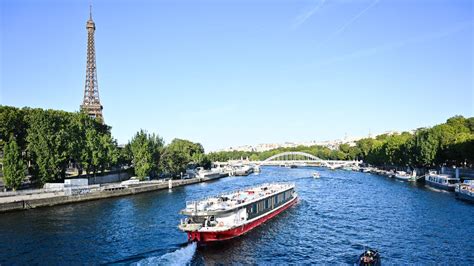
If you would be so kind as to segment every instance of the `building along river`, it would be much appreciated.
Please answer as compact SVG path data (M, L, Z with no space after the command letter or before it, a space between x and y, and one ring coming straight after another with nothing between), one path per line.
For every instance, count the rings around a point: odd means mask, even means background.
M457 200L452 193L436 191L421 185L411 184L371 174L338 170L332 171L321 168L295 168L263 167L261 174L244 177L230 177L210 182L124 197L0 214L0 264L95 264L99 263L142 264L165 264L170 262L198 264L233 263L256 264L317 263L353 263L366 246L378 249L382 255L382 262L395 264L418 263L425 264L434 263L474 265L474 205ZM188 244L186 234L178 230L177 226L182 216L178 214L188 200L193 200L260 183L286 180L295 183L300 199L298 204L263 225L236 239L217 245L197 248L195 244ZM311 178L314 171L321 172L321 179Z

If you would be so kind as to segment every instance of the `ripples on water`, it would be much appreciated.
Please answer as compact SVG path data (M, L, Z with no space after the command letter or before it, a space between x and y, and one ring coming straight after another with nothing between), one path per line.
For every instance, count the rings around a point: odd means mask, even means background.
M302 168L292 169L273 167L264 167L261 174L244 177L231 177L201 184L127 197L45 208L21 212L0 214L0 264L98 264L134 264L139 265L172 264L278 264L353 263L366 246L381 250L383 263L400 264L414 263L423 264L436 263L474 265L474 205L456 200L453 194L431 190L421 185L410 184L379 176L355 172L334 171L318 168ZM242 237L224 243L196 248L195 244L186 244L187 236L176 228L181 217L178 213L187 200L193 200L260 183L277 181L295 181L300 198L298 204ZM321 172L321 179L311 178L313 171Z
M197 245L195 242L187 244L188 245L177 250L160 256L152 257L148 257L137 262L131 265L139 265L137 266L146 265L185 265L190 263L196 251Z

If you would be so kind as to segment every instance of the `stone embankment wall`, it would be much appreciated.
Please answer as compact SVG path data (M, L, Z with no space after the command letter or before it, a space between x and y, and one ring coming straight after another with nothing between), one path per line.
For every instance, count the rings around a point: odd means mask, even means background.
M130 179L132 176L131 172L123 171L121 172L117 172L108 174L101 176L92 177L88 177L89 183L89 185L98 184L112 183L124 181Z
M441 173L443 174L447 174L451 175L455 177L461 178L465 178L474 179L474 171L473 169L455 168L442 167L441 169Z
M114 186L100 191L76 195L64 195L64 193L57 195L53 195L50 197L33 197L28 199L24 199L16 201L0 203L0 212L31 209L33 208L49 206L79 202L114 197L130 195L169 188L169 183L165 181L166 182L154 183L149 183L139 184L127 187ZM177 187L213 180L206 178L191 178L193 179L173 180L172 183L172 187Z

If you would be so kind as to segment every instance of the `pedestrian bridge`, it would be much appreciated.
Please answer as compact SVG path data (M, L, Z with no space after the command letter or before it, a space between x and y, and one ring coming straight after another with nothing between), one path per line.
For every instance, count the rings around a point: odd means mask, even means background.
M313 166L323 166L331 168L336 168L348 166L355 166L360 164L361 162L357 161L337 160L324 160L311 154L303 152L284 152L272 156L268 158L263 161L256 162L257 164L262 165L285 165L306 166L304 165Z

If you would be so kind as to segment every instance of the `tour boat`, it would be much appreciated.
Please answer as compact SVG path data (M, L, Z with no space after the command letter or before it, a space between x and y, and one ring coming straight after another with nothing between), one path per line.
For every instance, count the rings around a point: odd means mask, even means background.
M405 181L416 181L416 172L412 172L414 173L411 175L403 171L397 171L394 176L397 179Z
M254 168L249 166L250 165L240 165L235 167L234 175L237 176L247 176L252 173L254 172Z
M455 192L456 198L472 202L474 202L474 180L464 180L464 182L462 183L457 184L455 188Z
M199 167L196 169L197 175L199 178L208 179L213 179L222 177L226 175L223 170L222 168L213 168L209 170L205 170L204 168L200 167Z
M264 184L249 188L198 201L190 202L186 202L186 208L179 213L187 216L180 224L178 228L188 234L188 241L196 241L202 243L207 243L226 240L242 235L282 212L297 202L298 195L295 190L295 185L288 183L272 183L270 184Z
M433 172L431 172L425 176L425 181L427 185L437 188L450 191L454 191L456 186L456 184L460 182L459 178L452 177L451 175L443 174L437 174Z
M318 172L314 172L313 174L313 178L320 178L320 174Z

